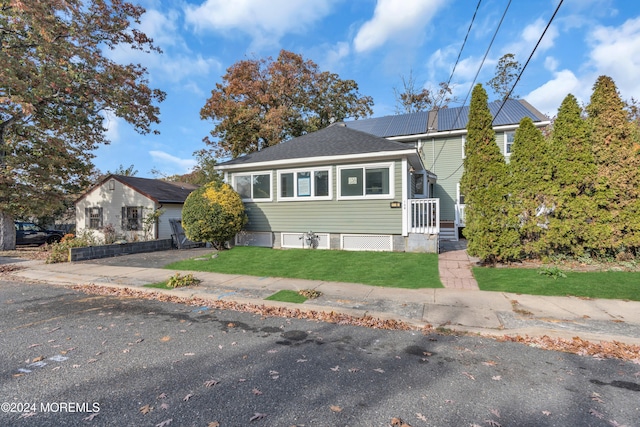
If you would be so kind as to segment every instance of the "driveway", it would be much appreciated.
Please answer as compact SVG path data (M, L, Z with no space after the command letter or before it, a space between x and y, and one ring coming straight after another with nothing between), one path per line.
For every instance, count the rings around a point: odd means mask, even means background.
M186 259L209 255L213 253L215 249L207 248L195 248L191 249L177 249L119 256L75 262L79 264L86 263L104 265L147 268L162 268L170 263Z

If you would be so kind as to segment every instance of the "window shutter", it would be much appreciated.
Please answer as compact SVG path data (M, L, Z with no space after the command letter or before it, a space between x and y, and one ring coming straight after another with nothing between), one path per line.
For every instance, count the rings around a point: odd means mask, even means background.
M121 210L122 214L121 215L121 227L123 231L127 230L126 221L127 223L127 218L126 213L127 215L126 209L127 208L123 206Z
M103 209L101 206L99 209L99 227L102 228L103 228Z
M91 228L90 227L90 208L85 207L85 229Z

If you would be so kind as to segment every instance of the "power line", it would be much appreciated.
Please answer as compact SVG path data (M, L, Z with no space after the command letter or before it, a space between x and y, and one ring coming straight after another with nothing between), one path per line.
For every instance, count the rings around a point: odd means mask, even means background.
M461 108L459 109L458 113L454 122L454 127L458 122L458 120L462 111L463 110L468 98L472 91L478 76L487 57L499 30L502 24L511 3L511 0L509 1L506 7L494 34L478 69L471 85L463 103Z
M492 124L498 116L507 100L515 88L521 77L524 71L528 65L538 47L551 24L559 10L564 0L560 0L553 14L549 20L545 28L536 44L526 62L520 71L513 85L503 100L499 108L492 121Z
M478 2L471 21L456 60L447 82L446 89L448 89L460 59L463 50L465 46L472 27L474 22L482 0L478 0ZM437 111L439 110L444 100L442 96L438 105L435 110L436 112L433 116L431 124L427 127L427 131L432 128L435 120L437 116Z

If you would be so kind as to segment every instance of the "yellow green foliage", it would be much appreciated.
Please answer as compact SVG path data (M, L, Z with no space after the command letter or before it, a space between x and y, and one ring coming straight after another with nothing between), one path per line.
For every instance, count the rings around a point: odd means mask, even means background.
M191 193L185 202L182 214L182 225L188 238L194 241L210 242L219 249L227 241L234 237L243 228L247 221L240 195L227 183L211 182Z

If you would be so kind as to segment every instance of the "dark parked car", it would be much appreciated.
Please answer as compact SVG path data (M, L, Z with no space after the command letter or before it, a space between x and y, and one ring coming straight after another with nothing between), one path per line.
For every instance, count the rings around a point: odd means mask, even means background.
M25 222L15 221L16 235L16 245L41 245L45 243L50 243L59 242L62 238L64 234L62 231L52 230L47 230L33 223Z

